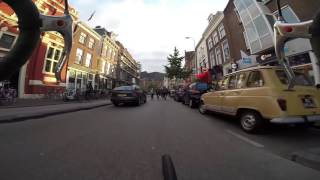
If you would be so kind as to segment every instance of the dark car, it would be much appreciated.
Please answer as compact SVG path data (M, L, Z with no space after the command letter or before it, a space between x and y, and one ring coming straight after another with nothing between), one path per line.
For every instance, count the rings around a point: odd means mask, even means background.
M175 91L174 100L178 102L182 102L186 91L188 87L189 86L181 86Z
M200 105L201 95L209 91L209 87L207 83L196 82L198 83L193 83L189 85L189 86L184 94L183 100L182 103L186 105L189 105L189 107L194 108Z
M147 98L145 93L140 87L136 85L131 85L133 86L124 86L118 87L112 90L111 93L111 101L115 106L119 106L121 104L127 104L132 103L138 106L142 104L147 102Z

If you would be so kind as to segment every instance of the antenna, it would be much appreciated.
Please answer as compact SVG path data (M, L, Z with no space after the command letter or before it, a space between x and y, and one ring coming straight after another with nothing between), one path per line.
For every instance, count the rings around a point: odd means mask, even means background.
M276 3L277 3L278 13L278 20L280 21L284 21L284 20L281 7L280 0L277 0Z
M69 14L69 7L68 0L65 0L65 7L64 14L67 15Z

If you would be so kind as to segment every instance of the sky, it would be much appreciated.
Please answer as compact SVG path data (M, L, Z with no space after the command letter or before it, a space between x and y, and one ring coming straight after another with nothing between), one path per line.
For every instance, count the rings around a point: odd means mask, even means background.
M167 56L173 52L174 47L177 47L183 56L185 51L190 51L194 50L194 43L192 39L187 39L184 37L192 37L197 44L208 24L207 18L210 14L219 11L223 11L228 1L229 0L70 0L70 3L79 11L81 20L85 22L95 10L96 12L92 20L86 23L93 27L99 25L105 27L108 31L112 31L118 35L117 39L125 46L137 61L141 62L143 71L154 72L164 72L164 67L167 63Z

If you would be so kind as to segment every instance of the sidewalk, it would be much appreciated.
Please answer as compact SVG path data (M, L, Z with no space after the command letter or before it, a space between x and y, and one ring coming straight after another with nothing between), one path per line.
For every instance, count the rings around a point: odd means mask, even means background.
M32 107L37 106L54 105L60 104L75 103L71 101L69 102L64 102L64 101L60 99L55 100L45 99L17 99L15 103L7 104L0 104L0 109L14 108L23 107Z
M47 102L47 105L43 102L38 104L34 101L28 101L28 103L17 103L16 106L6 107L8 108L0 108L0 123L8 123L18 121L22 121L27 119L38 118L53 115L67 113L74 112L82 110L86 110L104 106L106 106L111 104L110 100L106 99L102 100L95 100L79 102L70 102L66 103L61 101L58 102L60 103L52 104L55 102Z

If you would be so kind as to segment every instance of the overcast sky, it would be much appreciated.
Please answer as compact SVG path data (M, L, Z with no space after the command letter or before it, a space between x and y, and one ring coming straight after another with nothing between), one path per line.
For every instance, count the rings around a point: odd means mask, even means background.
M81 20L86 21L93 11L97 11L94 17L88 24L93 27L99 25L118 34L118 38L130 52L136 60L141 62L143 70L150 72L156 71L160 72L164 71L163 65L167 65L167 57L173 50L175 46L180 50L181 54L186 50L190 50L194 49L193 41L185 39L186 36L191 36L198 42L208 23L207 18L209 14L218 11L222 11L229 0L70 0L70 2L80 13Z

